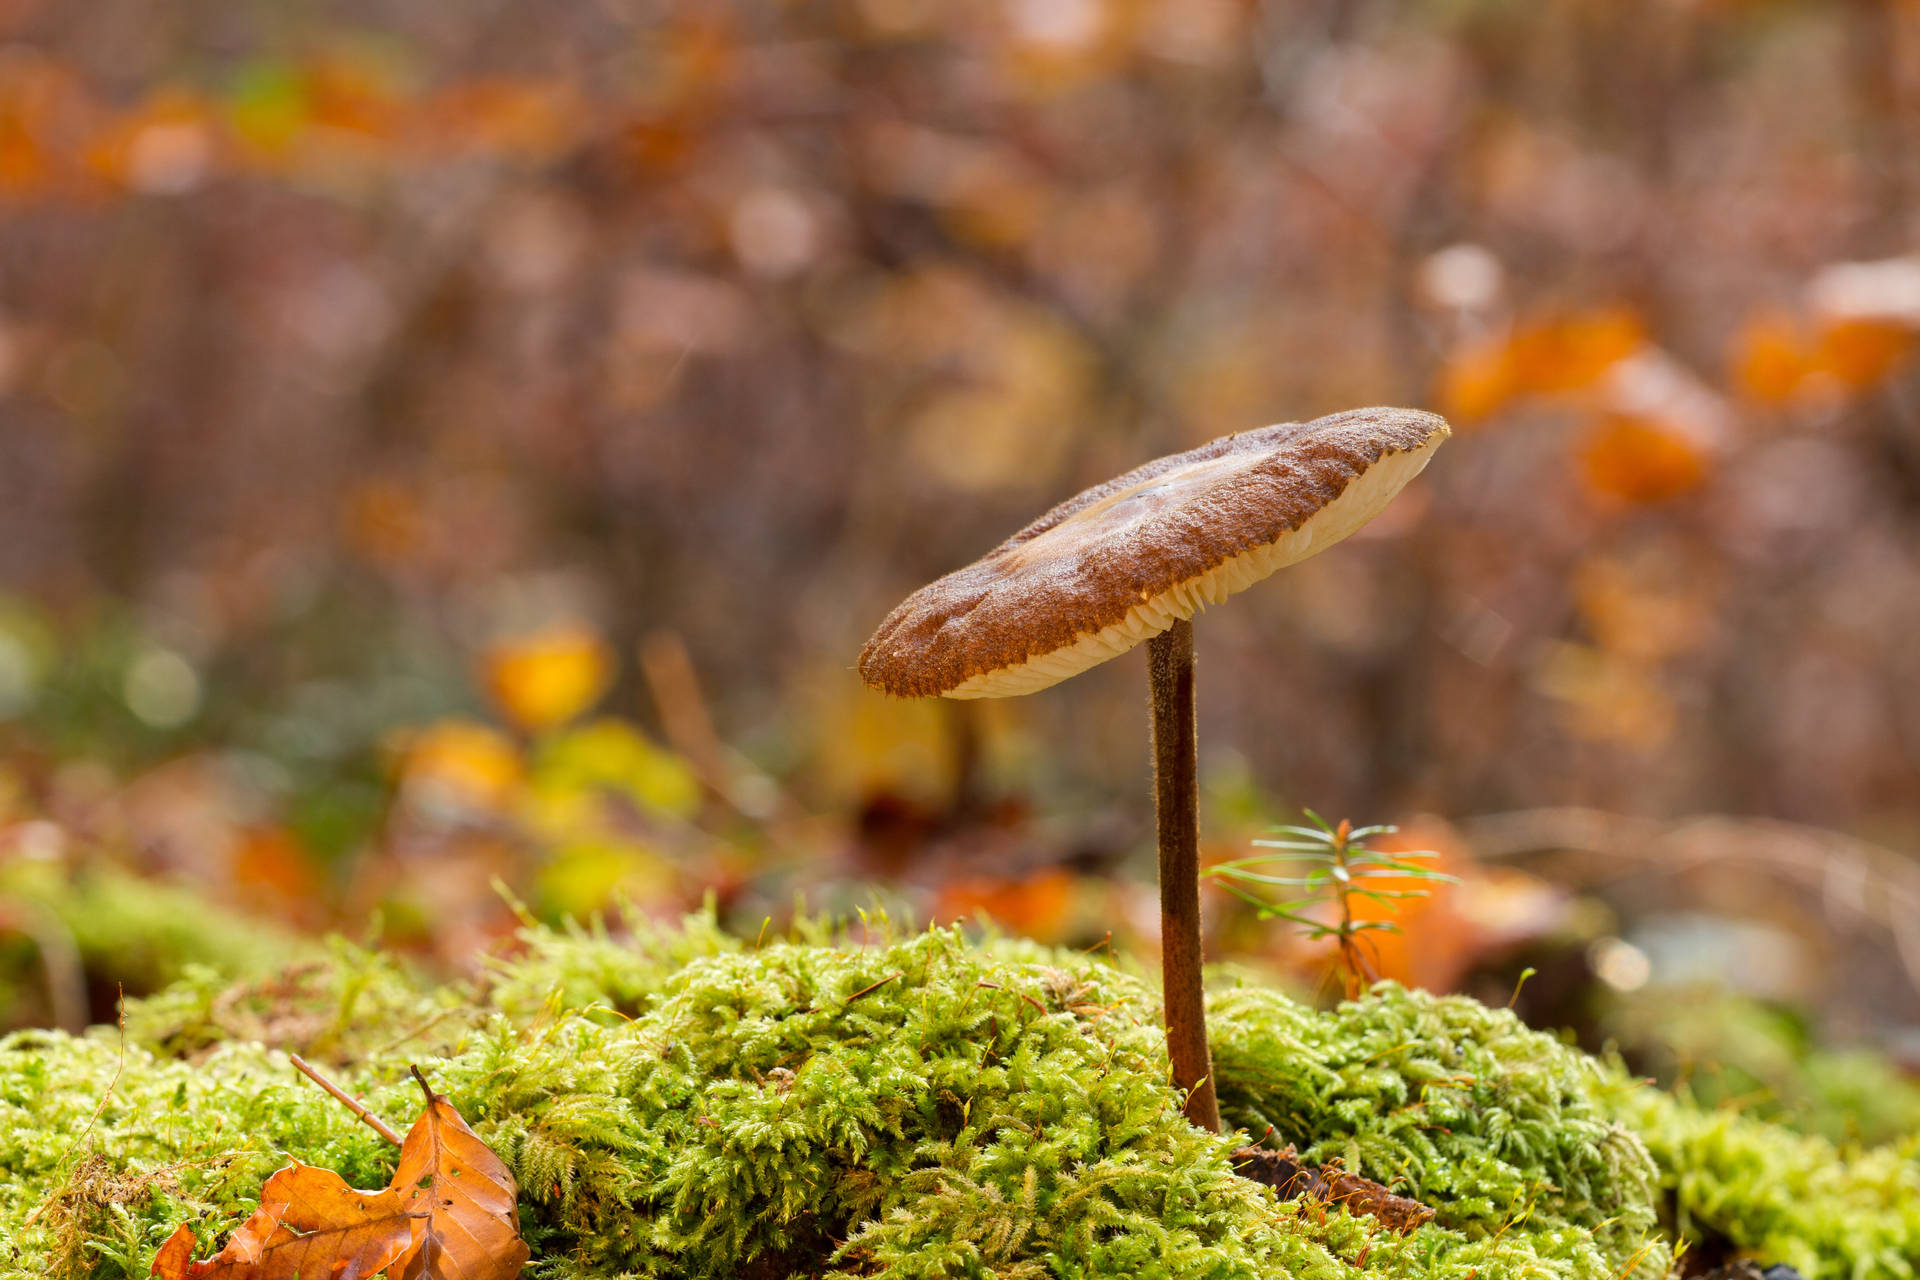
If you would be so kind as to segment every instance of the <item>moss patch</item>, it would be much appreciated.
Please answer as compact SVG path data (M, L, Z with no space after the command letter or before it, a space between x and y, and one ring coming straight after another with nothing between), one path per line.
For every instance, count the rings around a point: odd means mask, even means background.
M1270 1127L1298 1144L1309 1161L1343 1160L1345 1166L1437 1207L1439 1223L1478 1241L1520 1229L1572 1276L1604 1275L1662 1274L1670 1257L1663 1244L1648 1244L1656 1228L1654 1163L1639 1138L1608 1111L1606 1094L1621 1086L1593 1059L1467 997L1436 997L1383 984L1364 997L1322 1015L1266 989L1226 992L1211 1007L1223 1106L1235 1122L1258 1134Z
M1721 1238L1760 1257L1794 1266L1809 1280L1846 1280L1851 1277L1910 1278L1920 1274L1920 1134L1875 1148L1847 1148L1727 1109L1707 1110L1655 1089L1621 1091L1615 1107L1641 1134L1658 1162L1668 1213L1678 1231L1690 1238Z
M416 1059L517 1172L534 1277L926 1276L1420 1277L1594 1280L1664 1271L1669 1253L1657 1217L1663 1195L1683 1186L1684 1226L1745 1229L1756 1243L1799 1238L1768 1197L1712 1193L1715 1178L1741 1178L1689 1124L1755 1125L1664 1101L1499 1011L1386 987L1326 1015L1255 988L1224 992L1212 1009L1224 1103L1255 1138L1271 1124L1320 1155L1413 1189L1441 1209L1439 1222L1400 1239L1333 1209L1284 1204L1227 1169L1233 1144L1187 1127L1168 1083L1153 991L1108 963L1022 944L977 945L946 929L871 947L819 936L746 948L705 921L619 940L604 931L528 929L521 954L473 990L426 991L374 959L342 949L306 988L267 997L309 1014L342 1082L395 1122L418 1105L404 1065ZM132 1009L127 1038L24 1033L0 1041L0 1275L137 1278L172 1226L189 1219L209 1243L243 1217L264 1176L290 1156L336 1168L360 1186L389 1176L393 1150L287 1067L283 1056L207 1017L212 981L177 988ZM1882 1152L1848 1165L1829 1147L1810 1204L1911 1175L1912 1153ZM1913 1201L1860 1201L1857 1236L1911 1260ZM1911 1276L1872 1259L1808 1275Z

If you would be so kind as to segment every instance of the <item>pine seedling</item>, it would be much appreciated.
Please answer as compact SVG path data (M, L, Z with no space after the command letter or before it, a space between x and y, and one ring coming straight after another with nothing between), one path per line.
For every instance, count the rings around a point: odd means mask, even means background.
M1347 998L1352 999L1378 979L1377 950L1366 935L1373 932L1401 932L1395 921L1355 919L1355 899L1366 898L1395 910L1401 900L1428 896L1426 888L1405 886L1405 881L1454 882L1458 879L1421 863L1438 855L1428 850L1385 852L1367 847L1366 840L1398 830L1382 824L1355 829L1347 819L1332 826L1311 809L1304 811L1312 826L1281 825L1270 829L1282 839L1252 840L1254 846L1278 851L1216 864L1203 872L1255 908L1261 919L1282 918L1303 927L1309 940L1335 939L1344 971ZM1274 874L1266 869L1277 866L1305 868L1300 874ZM1265 895L1275 888L1299 895L1277 901Z

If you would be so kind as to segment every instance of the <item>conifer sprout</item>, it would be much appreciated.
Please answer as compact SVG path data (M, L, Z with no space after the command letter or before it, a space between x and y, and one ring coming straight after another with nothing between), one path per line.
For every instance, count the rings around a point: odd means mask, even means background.
M1393 908L1406 899L1426 897L1424 888L1384 887L1379 882L1457 882L1457 878L1420 863L1438 857L1434 851L1410 850L1388 853L1370 848L1365 842L1375 836L1397 833L1393 826L1354 827L1345 819L1334 826L1310 809L1304 811L1312 826L1278 826L1272 830L1283 839L1253 840L1254 846L1281 851L1215 864L1204 873L1253 907L1261 919L1278 918L1298 924L1309 940L1334 939L1345 973L1347 997L1351 999L1378 979L1367 934L1401 931L1393 920L1355 920L1354 904L1359 898ZM1260 868L1276 863L1305 865L1304 874L1280 876ZM1293 896L1278 902L1264 896L1276 887ZM1332 921L1312 913L1330 908Z
M1398 408L1368 408L1227 436L1190 451L1158 459L1062 503L975 562L915 592L886 618L862 651L858 669L868 686L896 696L1006 697L1043 689L1148 642L1162 922L1162 964L1168 1054L1193 1124L1220 1131L1203 1008L1197 818L1197 751L1191 618L1201 609L1339 541L1369 521L1423 468L1451 430L1434 414Z

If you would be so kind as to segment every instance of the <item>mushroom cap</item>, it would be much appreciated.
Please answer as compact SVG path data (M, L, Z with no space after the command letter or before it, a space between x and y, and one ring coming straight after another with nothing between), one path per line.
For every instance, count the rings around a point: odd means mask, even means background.
M1195 449L1155 460L1060 504L978 560L918 590L888 615L862 650L858 670L868 686L898 696L1003 697L1035 692L1118 655L1195 612L1339 541L1373 518L1423 467L1451 430L1436 414L1397 408L1367 408L1226 436Z

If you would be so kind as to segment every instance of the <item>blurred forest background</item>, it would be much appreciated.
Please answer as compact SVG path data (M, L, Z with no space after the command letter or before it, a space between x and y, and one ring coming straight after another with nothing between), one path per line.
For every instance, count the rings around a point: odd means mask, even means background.
M1402 824L1466 880L1413 912L1385 967L1442 988L1493 972L1503 992L1543 938L1622 991L1718 976L1920 1057L1920 6L1908 0L980 0L220 3L0 2L0 887L0 941L19 952L9 1020L75 1020L114 990L239 944L150 883L169 882L301 927L364 929L457 960L513 924L496 878L541 913L684 910L712 893L730 922L891 894L907 918L980 912L1052 941L1152 940L1150 796L1139 654L1037 697L967 707L891 702L861 688L852 658L890 606L1085 485L1230 431L1377 402L1436 408L1459 432L1424 478L1361 536L1229 603L1198 634L1209 853L1222 858L1298 807ZM1279 964L1290 946L1212 898L1221 952Z

